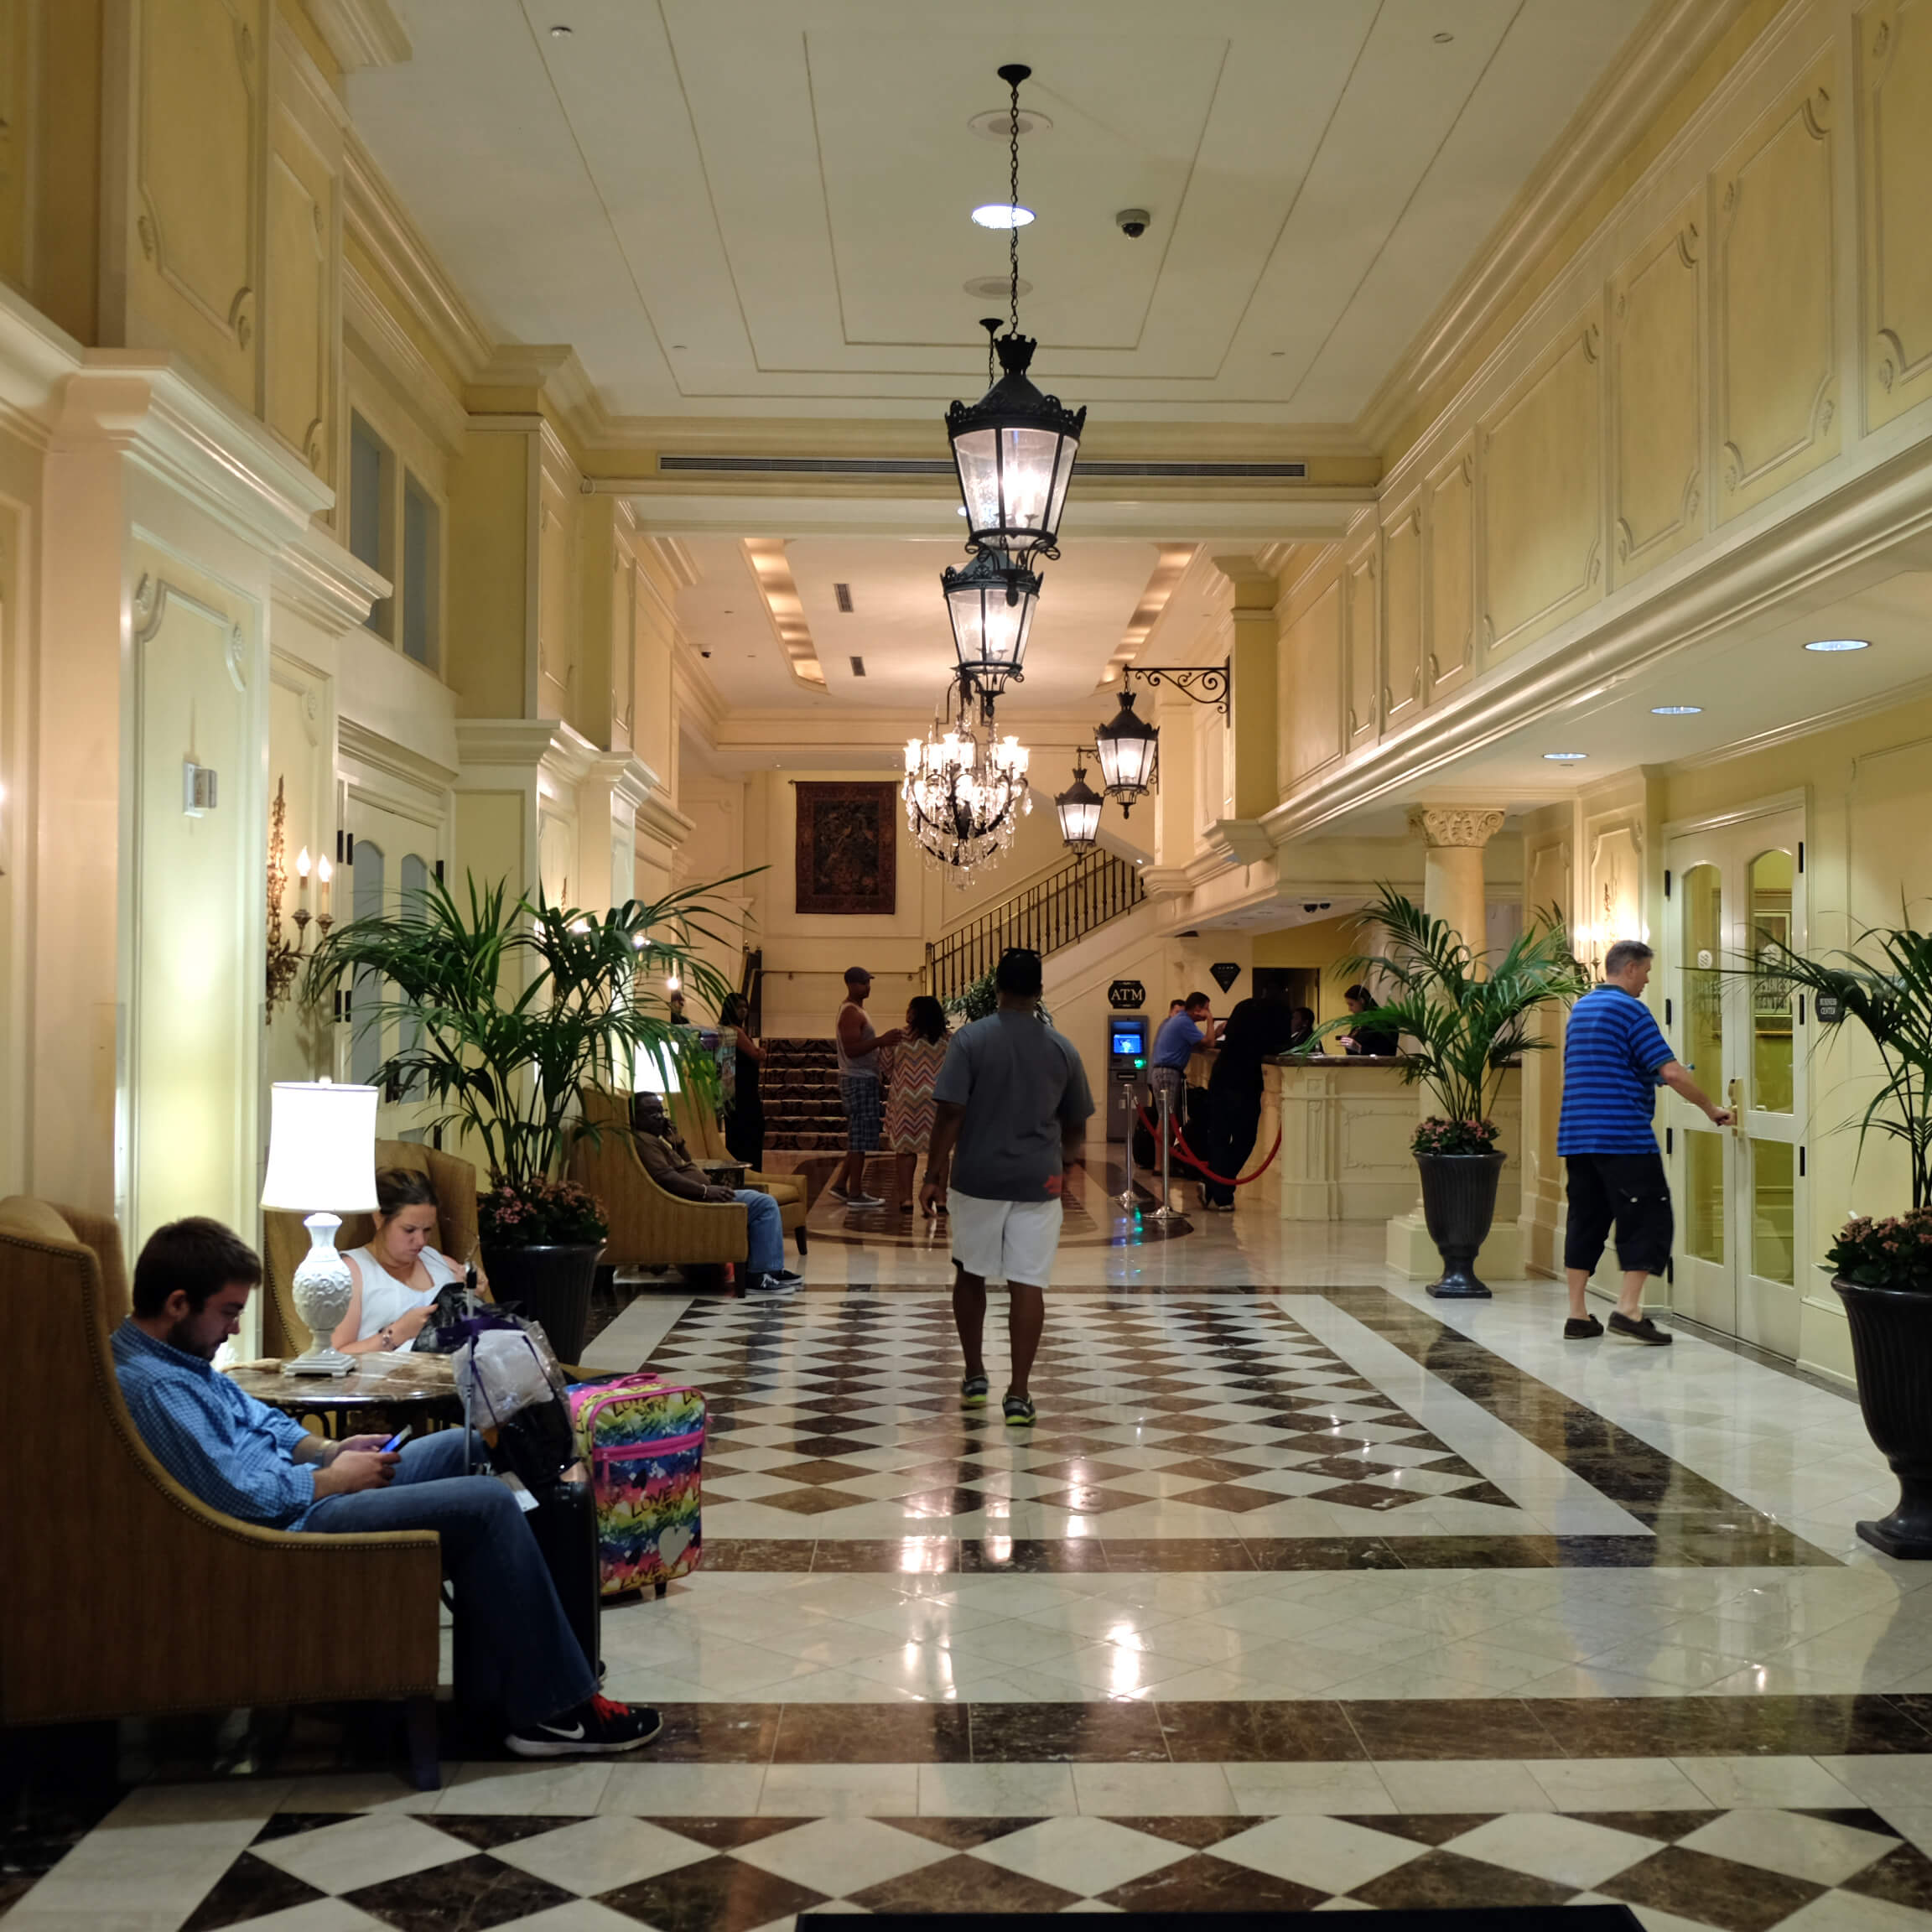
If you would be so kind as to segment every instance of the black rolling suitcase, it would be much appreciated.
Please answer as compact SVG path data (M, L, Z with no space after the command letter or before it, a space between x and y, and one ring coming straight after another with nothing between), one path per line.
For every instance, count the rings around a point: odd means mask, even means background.
M529 1486L539 1505L525 1516L553 1579L566 1619L578 1639L594 1672L600 1669L601 1596L596 1512L592 1485L587 1474L579 1481L559 1476L547 1484Z

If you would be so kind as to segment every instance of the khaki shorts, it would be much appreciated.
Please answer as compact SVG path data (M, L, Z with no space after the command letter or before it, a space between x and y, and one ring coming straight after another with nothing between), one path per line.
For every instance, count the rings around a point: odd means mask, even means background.
M949 1188L948 1203L953 1259L965 1271L982 1278L1044 1287L1048 1281L1062 1228L1062 1206L1058 1197L1039 1202L1019 1202L978 1197Z

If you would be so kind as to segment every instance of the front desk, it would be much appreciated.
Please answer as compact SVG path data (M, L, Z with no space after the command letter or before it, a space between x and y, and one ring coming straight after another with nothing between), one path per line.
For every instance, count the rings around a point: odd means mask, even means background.
M1287 1220L1388 1222L1417 1209L1420 1191L1410 1142L1427 1105L1424 1090L1404 1083L1400 1060L1318 1055L1279 1060L1265 1065L1261 1123L1249 1169L1263 1158L1280 1130L1281 1152L1263 1177L1237 1193L1238 1212ZM1495 1223L1513 1226L1521 1208L1520 1071L1507 1069L1494 1114L1506 1158L1499 1185Z

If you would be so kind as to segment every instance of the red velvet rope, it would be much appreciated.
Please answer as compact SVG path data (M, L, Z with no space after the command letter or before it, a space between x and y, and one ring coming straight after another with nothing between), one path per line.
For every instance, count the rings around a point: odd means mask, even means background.
M1221 1186L1235 1187L1248 1185L1262 1176L1277 1157L1281 1143L1281 1133L1278 1128L1276 1140L1262 1164L1248 1176L1231 1179L1212 1171L1187 1146L1182 1127L1176 1121L1174 1124L1170 1150L1202 1176ZM1136 1104L1140 1124L1146 1127L1151 1137L1158 1133L1156 1123L1149 1118L1145 1107Z

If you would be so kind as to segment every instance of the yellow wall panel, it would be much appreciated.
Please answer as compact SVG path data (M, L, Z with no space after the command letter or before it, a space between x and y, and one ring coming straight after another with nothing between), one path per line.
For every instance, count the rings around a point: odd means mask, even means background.
M1702 534L1706 445L1701 376L1703 350L1702 235L1696 203L1686 205L1623 267L1613 282L1609 331L1614 446L1613 458L1613 577L1621 583L1640 574Z
M31 98L28 75L33 46L30 12L26 0L0 0L0 278L20 288L27 285L29 265L29 158L31 141L27 120Z
M1863 228L1862 306L1867 321L1864 352L1867 422L1875 428L1932 394L1932 245L1928 240L1927 210L1932 205L1932 0L1877 0L1859 18L1859 47L1864 98L1860 163Z
M258 6L230 0L140 0L135 39L137 87L133 222L136 243L130 270L128 336L132 344L179 348L246 407L255 407L255 336L259 283L256 231L257 117L262 88L262 39Z
M579 644L575 619L576 583L576 502L546 459L539 512L538 558L538 713L579 725Z
M524 716L529 465L534 459L528 434L472 430L465 438L464 454L449 466L448 610L444 678L458 693L460 714L469 718Z
M1351 748L1374 737L1379 723L1380 684L1377 598L1378 562L1374 543L1357 553L1346 563L1343 583L1346 670L1345 744Z
M1287 782L1291 786L1322 770L1340 755L1341 589L1338 578L1333 579L1291 623L1287 632L1287 662L1280 691L1284 740L1288 748Z
M331 475L330 427L334 418L331 281L334 267L331 254L333 184L326 167L288 117L282 116L269 164L267 195L266 420L323 476Z
M1386 724L1394 724L1420 709L1425 689L1423 657L1421 509L1419 501L1409 506L1385 528L1384 594L1385 647L1384 703Z
M1602 343L1599 310L1594 306L1565 333L1480 432L1478 470L1483 494L1483 631L1491 653L1511 652L1572 615L1602 594Z
M1473 456L1466 445L1432 474L1427 484L1426 664L1430 696L1456 687L1469 677L1473 662L1474 621L1473 579Z
M1835 455L1840 441L1836 397L1837 352L1833 299L1832 64L1829 56L1815 65L1802 86L1762 118L1729 153L1714 179L1713 385L1716 401L1720 521L1739 513Z

